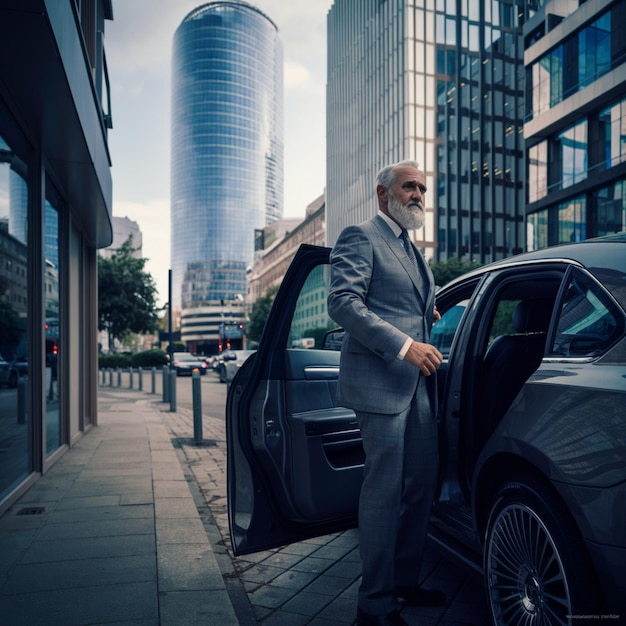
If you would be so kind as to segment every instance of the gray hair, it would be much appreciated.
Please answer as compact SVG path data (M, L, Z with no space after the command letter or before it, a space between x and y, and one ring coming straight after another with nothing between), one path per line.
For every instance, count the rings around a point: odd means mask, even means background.
M398 167L412 167L419 170L419 165L417 161L411 160L403 160L399 162L390 164L384 167L378 172L376 180L376 186L380 185L389 190L395 181L396 175L396 171Z

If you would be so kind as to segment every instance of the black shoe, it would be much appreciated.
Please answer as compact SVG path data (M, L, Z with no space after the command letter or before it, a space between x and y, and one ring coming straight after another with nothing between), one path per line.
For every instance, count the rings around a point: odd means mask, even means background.
M419 587L401 587L396 588L396 593L400 602L406 605L413 606L437 606L445 603L446 597L442 591L435 589L431 589Z
M357 626L408 626L408 623L401 617L399 612L395 610L385 615L374 615L366 613L359 608L357 608L357 618L355 622Z

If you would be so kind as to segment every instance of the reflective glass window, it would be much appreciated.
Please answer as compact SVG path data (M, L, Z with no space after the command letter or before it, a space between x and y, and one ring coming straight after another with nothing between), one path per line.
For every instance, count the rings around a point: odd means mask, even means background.
M527 218L527 232L526 236L527 244L527 250L530 251L541 249L548 247L548 209L542 210L529 214Z
M29 340L28 323L29 315L28 282L29 273L28 236L29 213L28 208L27 166L3 134L3 129L12 122L3 116L0 108L0 499L26 477L32 469L32 412L30 404L31 392L29 377Z
M626 181L623 180L604 188L594 191L593 198L593 206L594 216L591 221L596 229L595 235L597 236L626 231Z
M562 174L561 182L562 188L566 188L587 178L587 120L582 121L566 130L559 135L558 139L560 147L560 151Z
M599 137L604 164L607 169L621 163L626 161L626 98L616 104L601 111L599 117L600 128Z
M603 288L590 277L579 270L575 269L563 299L554 340L551 351L552 355L569 356L597 356L610 347L623 332L624 320L623 314L606 293Z
M581 241L587 238L586 219L586 201L585 197L576 197L558 206L558 243L567 243Z
M54 452L61 444L61 423L59 389L59 360L64 357L60 352L60 329L59 266L59 214L57 210L50 202L46 200L44 216L44 281L43 279L45 322L45 376L44 380L46 393L46 432L45 437L47 454Z
M547 195L547 141L544 141L528 149L528 202L534 202Z

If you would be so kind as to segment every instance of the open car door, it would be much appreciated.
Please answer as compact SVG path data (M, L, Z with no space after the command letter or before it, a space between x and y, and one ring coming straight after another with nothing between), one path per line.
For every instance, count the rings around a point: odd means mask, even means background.
M258 350L240 369L230 385L226 404L228 510L232 547L236 555L259 551L356 526L356 520L364 457L360 434L353 411L337 405L335 401L342 331L328 317L326 307L330 249L303 244L294 258L277 294L263 331Z

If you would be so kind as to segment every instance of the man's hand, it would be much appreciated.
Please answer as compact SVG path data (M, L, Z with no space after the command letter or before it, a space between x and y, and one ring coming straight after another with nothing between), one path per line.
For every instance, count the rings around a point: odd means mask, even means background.
M441 315L438 310L436 306L434 307L433 316L433 324L439 320L441 319Z
M441 364L443 358L441 353L433 346L429 344L413 341L404 357L405 360L418 367L424 375L429 376L435 372Z

